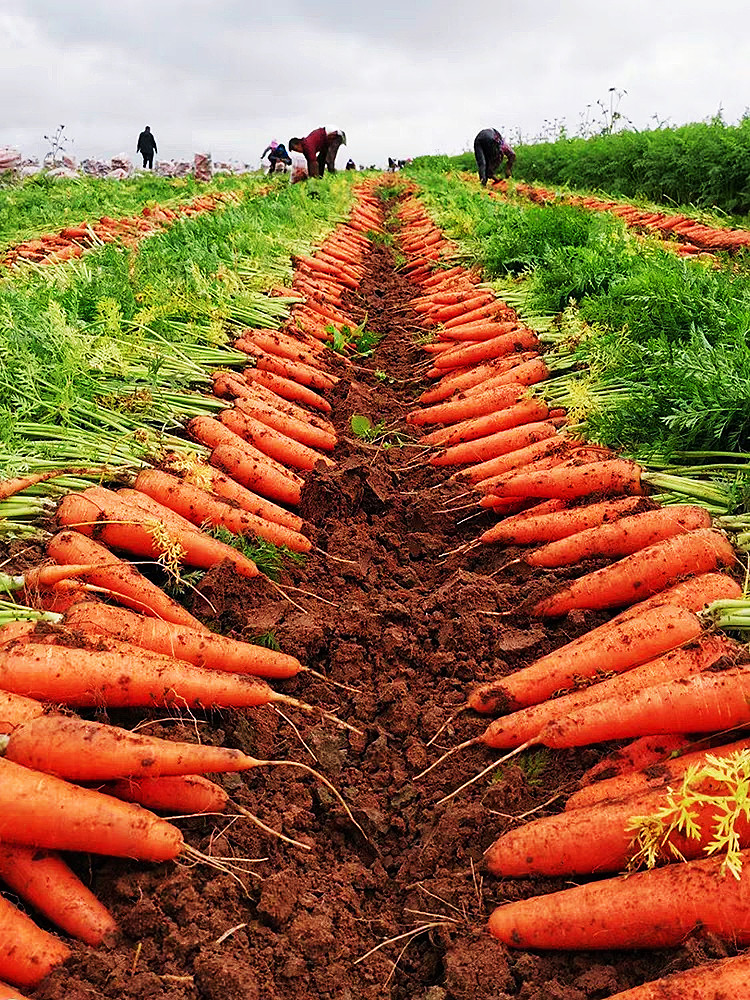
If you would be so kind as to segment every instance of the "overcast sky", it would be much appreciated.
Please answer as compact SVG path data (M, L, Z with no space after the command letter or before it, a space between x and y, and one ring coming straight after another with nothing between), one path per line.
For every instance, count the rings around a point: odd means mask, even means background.
M191 158L195 151L255 164L270 139L285 141L322 125L346 130L349 144L339 152L338 167L350 156L358 163L384 165L389 155L404 158L426 153L457 153L469 148L477 130L492 125L511 138L529 141L564 123L575 134L585 117L598 122L614 108L639 129L707 120L721 109L725 122L735 125L749 106L750 28L745 0L433 0L166 0L0 0L0 145L19 147L24 155L43 155L49 145L42 138L64 123L70 152L79 157L127 154L134 159L138 132L149 123L158 143L158 158Z

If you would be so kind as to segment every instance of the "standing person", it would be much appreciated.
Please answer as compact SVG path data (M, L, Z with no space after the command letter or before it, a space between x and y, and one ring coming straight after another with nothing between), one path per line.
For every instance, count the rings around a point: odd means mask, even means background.
M488 178L495 179L495 175L505 157L507 161L505 171L507 177L511 176L516 155L513 149L503 138L499 131L493 128L487 128L480 131L476 136L474 142L474 151L480 183L485 186Z
M154 154L158 151L156 142L148 124L138 137L137 152L140 152L143 158L143 169L149 168L153 170L153 162Z
M288 145L291 151L302 153L307 161L308 173L310 177L322 177L326 166L330 172L335 172L335 156L340 146L347 143L344 131L338 130L329 132L325 127L320 127L303 138L295 137L291 138Z

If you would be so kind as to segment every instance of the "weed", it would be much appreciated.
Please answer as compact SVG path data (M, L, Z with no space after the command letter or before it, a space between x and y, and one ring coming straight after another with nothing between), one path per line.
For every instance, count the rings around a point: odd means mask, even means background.
M364 415L355 414L351 417L350 424L352 432L359 439L369 443L381 445L384 449L395 445L401 447L410 442L408 437L393 430L389 430L383 419L374 424Z
M205 529L214 537L220 541L233 547L255 563L259 571L273 581L278 581L285 564L285 560L300 565L304 563L306 557L301 553L293 552L285 546L279 546L262 538L253 538L243 535L237 535L222 527L213 526Z
M267 629L267 631L256 636L249 640L252 644L276 651L280 651L281 647L273 631Z

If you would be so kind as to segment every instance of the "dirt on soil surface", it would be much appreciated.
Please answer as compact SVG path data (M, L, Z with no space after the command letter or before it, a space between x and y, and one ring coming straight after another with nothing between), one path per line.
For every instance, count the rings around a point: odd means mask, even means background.
M493 520L426 462L426 452L405 418L425 384L416 315L407 306L414 289L394 268L389 248L378 246L349 308L382 337L372 356L345 370L331 398L340 439L335 466L308 473L301 508L315 547L303 565L288 564L277 585L242 579L227 567L208 572L188 605L214 628L248 638L272 633L282 648L342 687L306 674L276 687L344 719L356 732L340 727L316 711L229 711L165 722L157 711L147 732L239 748L261 759L293 759L320 769L340 792L359 826L354 825L329 789L308 774L284 766L217 778L236 801L276 829L311 846L309 851L273 838L242 816L224 815L177 820L189 844L221 861L222 870L189 861L158 865L77 855L73 865L115 916L122 931L117 940L96 949L73 943L73 957L32 992L37 1000L90 1000L94 998L153 1000L376 1000L599 1000L658 976L728 953L723 943L691 937L679 948L652 952L530 953L506 949L488 934L487 919L495 905L566 887L566 879L497 879L483 869L483 853L498 835L530 816L559 811L583 772L611 748L529 752L483 778L445 805L437 801L498 756L482 746L465 749L419 781L414 777L446 748L480 734L486 722L462 712L431 742L462 704L472 684L516 669L604 620L597 614L572 614L548 627L522 613L529 600L555 588L555 579L516 567L500 570L517 552L470 545ZM349 426L353 414L365 416L382 430L377 440L358 440ZM109 718L129 726L144 716L119 712Z

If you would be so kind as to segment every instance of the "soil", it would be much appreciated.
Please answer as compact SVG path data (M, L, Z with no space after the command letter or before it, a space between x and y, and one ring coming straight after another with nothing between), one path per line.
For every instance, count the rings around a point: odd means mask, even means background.
M723 943L691 937L679 948L652 952L530 953L508 950L488 935L487 918L495 905L568 886L564 879L496 879L483 870L483 853L498 835L526 816L558 811L584 771L613 747L567 752L533 751L491 773L442 806L437 801L498 756L480 746L461 751L420 781L414 777L444 749L480 733L485 723L466 712L449 722L473 684L514 670L605 620L598 614L572 614L548 627L523 614L529 600L555 589L555 579L517 566L500 569L518 553L496 547L468 547L492 521L432 468L406 418L423 386L424 356L416 343L416 317L407 306L413 287L395 271L388 248L375 247L365 280L349 307L382 337L371 358L350 369L340 366L341 380L330 397L340 438L335 467L309 473L300 505L316 547L303 565L288 564L277 585L243 580L227 567L208 572L188 606L216 629L249 638L272 632L281 647L344 688L306 674L277 687L337 715L360 732L343 729L317 712L254 710L153 723L150 732L230 745L263 759L294 759L319 768L341 792L360 828L356 828L327 787L286 766L218 778L234 799L274 828L311 846L310 852L272 838L246 819L229 814L178 820L189 844L229 864L230 871L186 863L156 865L83 856L72 859L76 869L114 914L122 930L117 940L96 949L73 943L73 957L30 994L38 1000L136 999L141 1000L288 1000L313 997L335 1000L599 1000L658 976L727 953ZM380 441L355 439L349 423L355 413L387 428ZM136 715L112 713L113 721L132 725Z

